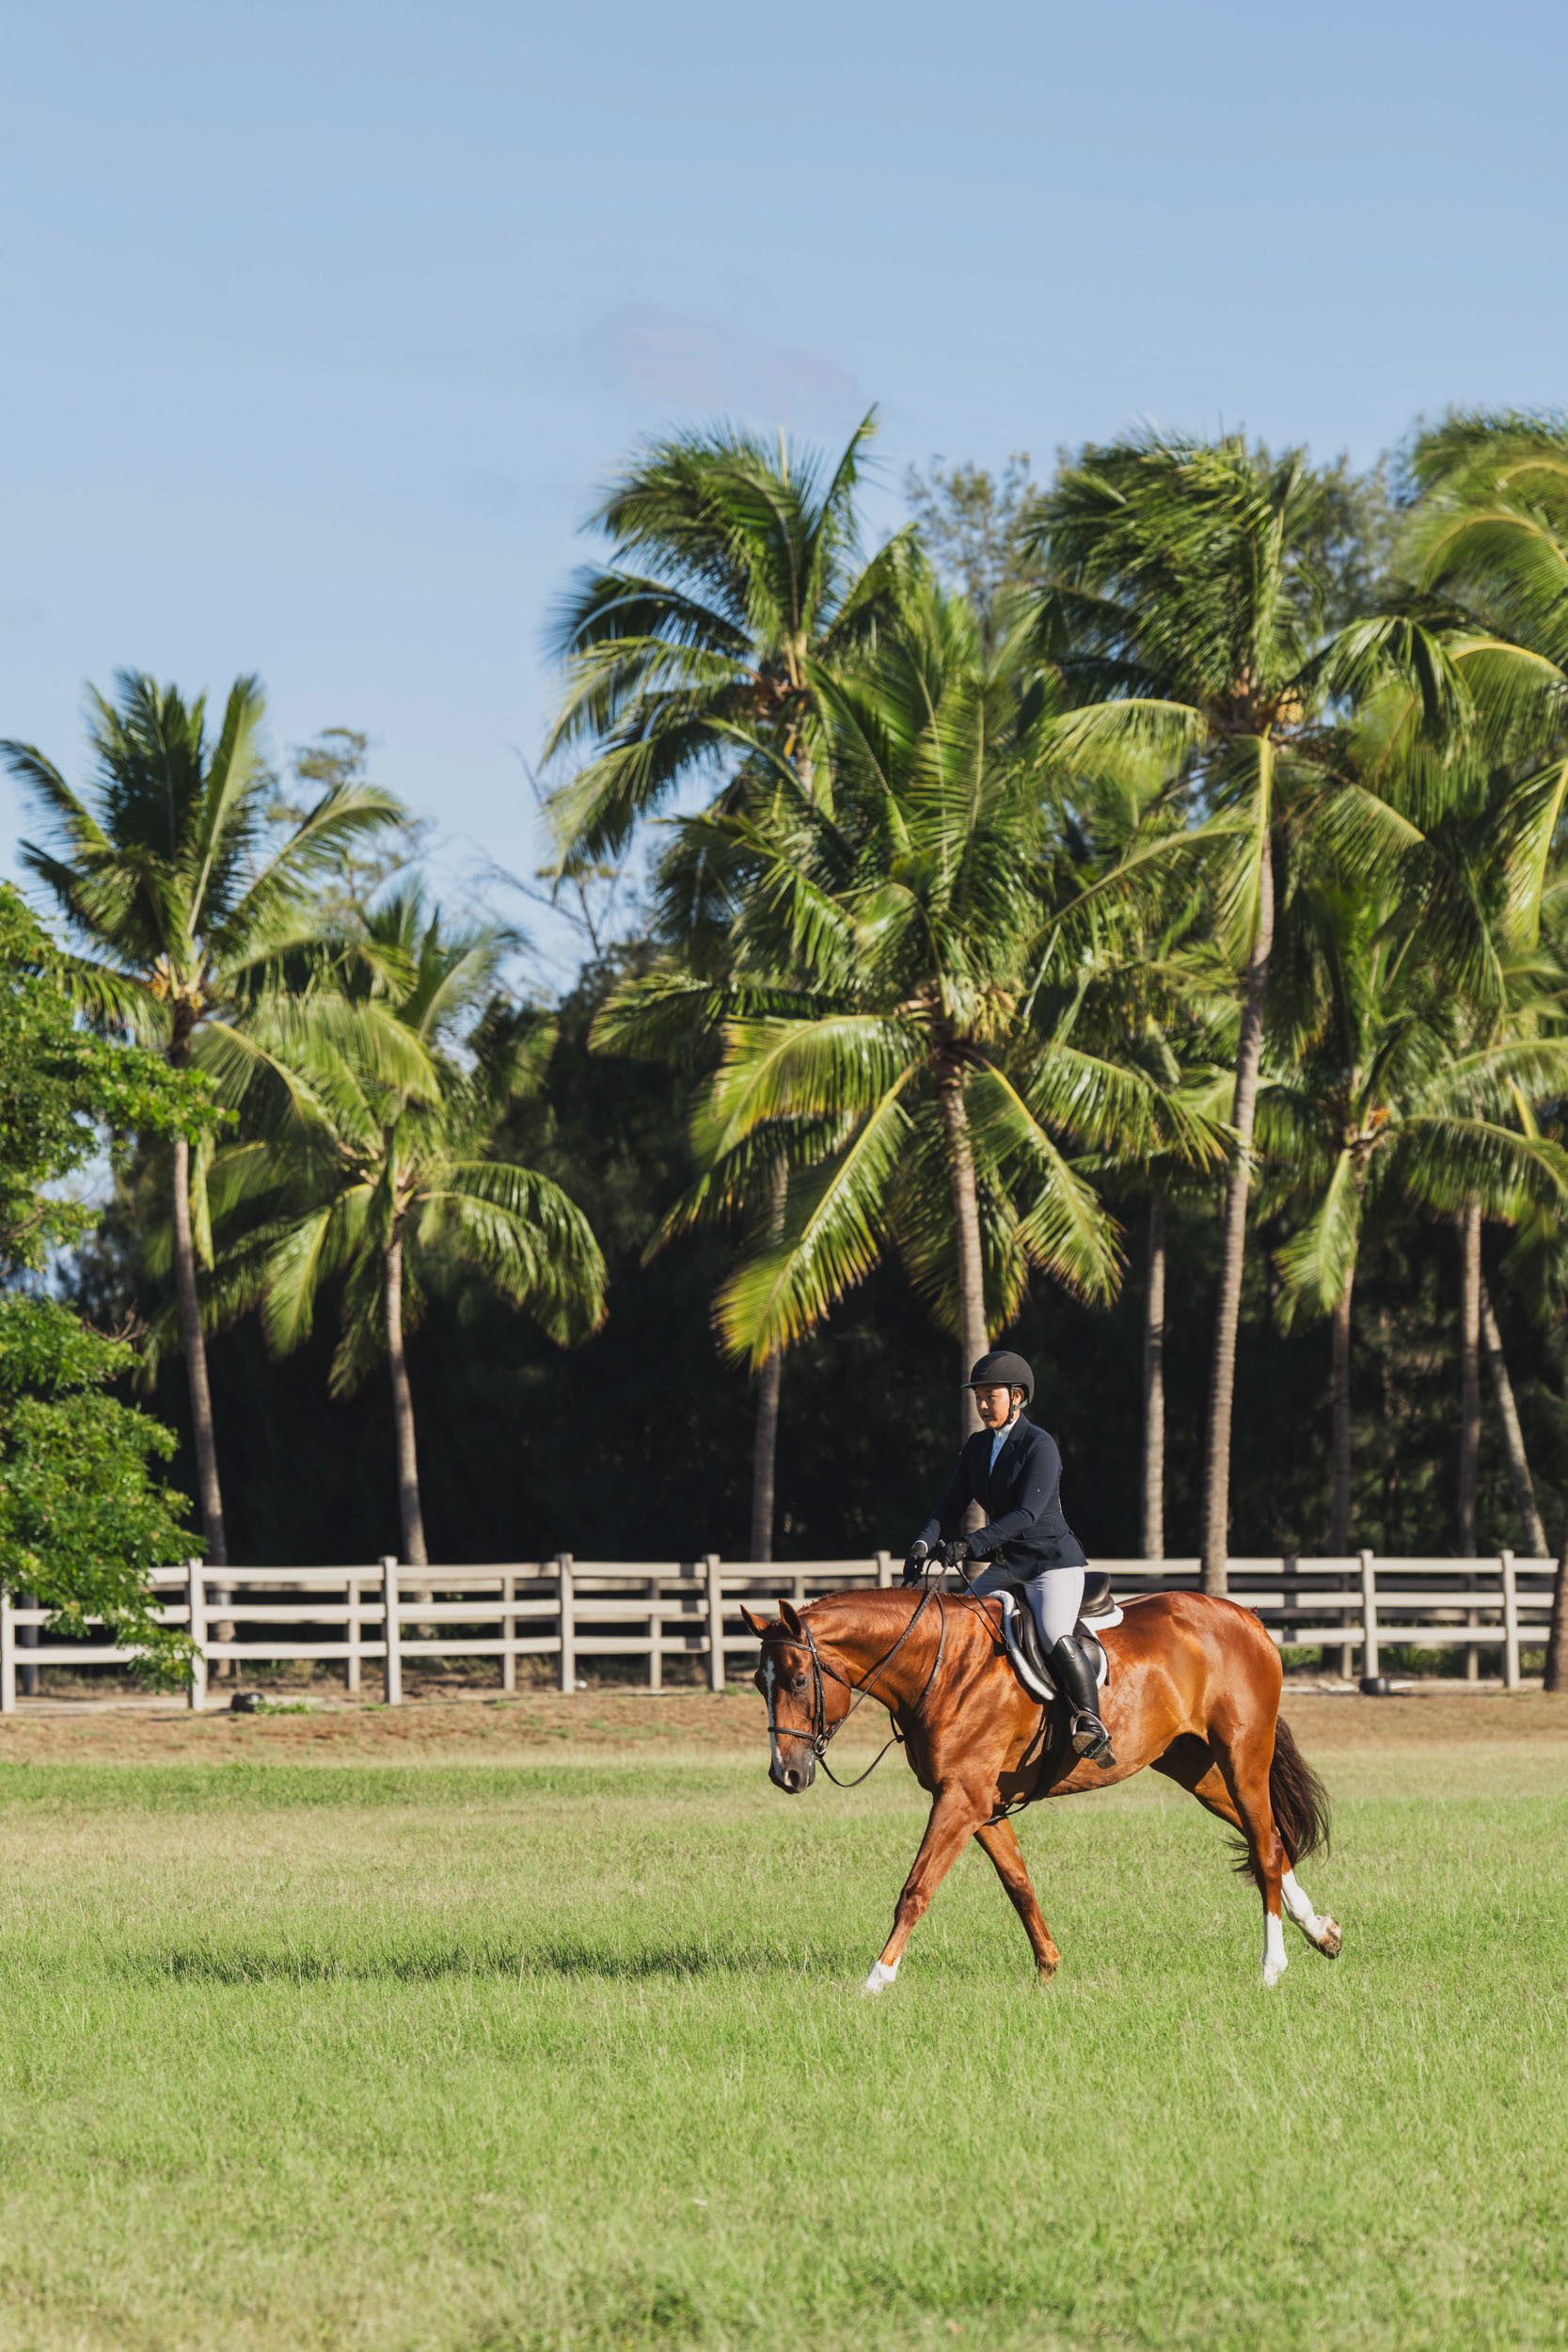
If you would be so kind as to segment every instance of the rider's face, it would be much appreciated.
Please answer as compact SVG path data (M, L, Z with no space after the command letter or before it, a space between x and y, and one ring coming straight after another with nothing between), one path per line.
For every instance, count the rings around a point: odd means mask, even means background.
M1013 1391L1008 1386L992 1386L975 1389L974 1392L977 1411L983 1426L994 1430L1005 1425L1013 1413Z

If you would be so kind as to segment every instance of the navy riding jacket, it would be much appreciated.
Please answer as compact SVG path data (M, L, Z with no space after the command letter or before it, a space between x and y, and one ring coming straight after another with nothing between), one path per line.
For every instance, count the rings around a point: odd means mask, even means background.
M989 1523L969 1537L972 1552L979 1561L999 1561L1024 1581L1055 1566L1087 1566L1086 1554L1066 1521L1060 1500L1061 1457L1053 1437L1019 1415L990 1467L993 1431L982 1428L966 1438L947 1491L914 1540L930 1545L961 1533L964 1514L972 1500L987 1510Z

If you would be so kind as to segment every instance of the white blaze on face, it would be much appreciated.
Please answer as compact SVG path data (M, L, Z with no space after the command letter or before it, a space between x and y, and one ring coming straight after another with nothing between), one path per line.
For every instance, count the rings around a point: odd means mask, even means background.
M775 1661L771 1656L765 1655L762 1664L762 1672L767 1698L770 1748L770 1762L776 1767L779 1761L779 1750L776 1724L775 1686Z

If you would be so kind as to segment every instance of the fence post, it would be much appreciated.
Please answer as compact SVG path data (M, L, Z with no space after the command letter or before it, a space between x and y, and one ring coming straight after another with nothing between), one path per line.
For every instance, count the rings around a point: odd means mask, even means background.
M876 1571L878 1587L884 1588L891 1586L893 1580L893 1563L891 1553L879 1549L876 1555Z
M558 1555L556 1564L559 1582L560 1667L560 1689L567 1693L576 1690L576 1647L575 1596L572 1558L571 1553L563 1552Z
M1359 1554L1361 1572L1363 1645L1362 1666L1363 1678L1374 1677L1380 1673L1375 1570L1374 1557L1370 1549L1363 1549Z
M725 1687L723 1631L723 1612L720 1555L711 1553L705 1557L706 1585L706 1602L709 1651L709 1688L712 1692L721 1694Z
M1504 1685L1506 1690L1514 1691L1520 1687L1520 1644L1515 1562L1512 1550L1505 1549L1499 1555L1502 1590L1504 1635Z
M656 1606L650 1608L649 1618L650 1651L649 1655L648 1686L650 1692L659 1692L662 1687L662 1622ZM648 1580L648 1591L650 1601L655 1604L659 1600L661 1587L658 1577L655 1575Z
M8 1588L0 1587L0 1714L14 1714L17 1705L16 1649L16 1630L13 1613L13 1598Z
M403 1704L401 1626L399 1612L400 1592L399 1563L395 1556L382 1555L381 1563L386 1644L384 1694L386 1705L394 1706Z
M188 1703L192 1712L205 1709L208 1694L209 1667L205 1648L207 1634L204 1565L200 1559L192 1556L186 1563L190 1637L193 1646Z
M357 1696L361 1688L361 1661L360 1653L362 1635L359 1611L361 1602L360 1581L356 1575L351 1574L346 1581L346 1590L350 1612L346 1636L350 1650L344 1674L347 1694Z
M516 1579L509 1574L502 1578L501 1594L503 1607L502 1625L503 1634L509 1645L501 1656L501 1687L504 1693L515 1693L516 1682L516 1619L508 1607L515 1600Z
M19 1685L21 1695L39 1696L41 1687L40 1667L24 1656L19 1662ZM24 1653L40 1645L40 1629L35 1622L16 1628L19 1648ZM39 1608L39 1597L35 1593L21 1596L21 1605L29 1612Z

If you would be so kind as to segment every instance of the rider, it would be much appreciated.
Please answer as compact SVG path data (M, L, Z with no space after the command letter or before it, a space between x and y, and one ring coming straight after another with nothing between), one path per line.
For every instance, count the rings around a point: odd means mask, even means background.
M1014 1352L991 1349L974 1364L965 1387L973 1391L982 1427L966 1439L947 1491L913 1543L904 1566L905 1582L919 1581L930 1547L942 1538L943 1559L951 1565L965 1560L992 1563L970 1586L976 1595L1019 1586L1029 1604L1053 1679L1071 1708L1071 1742L1076 1753L1108 1768L1114 1763L1109 1735L1099 1714L1096 1675L1086 1652L1073 1637L1085 1589L1086 1556L1064 1518L1059 1498L1061 1457L1053 1438L1022 1416L1036 1386L1028 1361ZM970 1502L985 1506L990 1523L967 1536L959 1532Z

